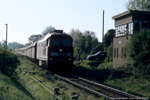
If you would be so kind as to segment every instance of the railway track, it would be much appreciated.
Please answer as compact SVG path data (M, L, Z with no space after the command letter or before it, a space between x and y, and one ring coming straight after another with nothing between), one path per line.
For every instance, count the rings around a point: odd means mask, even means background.
M111 87L98 83L82 78L74 75L72 76L62 76L55 74L55 76L56 76L60 79L67 82L68 83L73 85L90 93L98 97L103 97L108 100L148 100L148 98L135 96L135 95L130 94L126 92L121 91L117 89ZM39 65L34 64L37 66ZM60 98L59 100L61 100Z
M48 87L43 84L42 81L36 78L31 74L33 72L27 72L23 71L24 74L28 74L30 78L31 78L35 81L42 87L49 93L58 100L63 100L58 96L54 94L56 93L53 93L53 91L49 89L48 88Z
M88 92L94 95L99 97L103 97L108 100L148 100L148 98L144 98L133 95L119 90L113 88L105 85L101 84L91 81L88 80L80 77L74 76L65 76L55 75L62 80L67 82L75 86Z

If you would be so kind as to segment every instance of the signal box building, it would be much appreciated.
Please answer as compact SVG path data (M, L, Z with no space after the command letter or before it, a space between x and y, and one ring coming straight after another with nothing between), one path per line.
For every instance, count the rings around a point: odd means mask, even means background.
M127 11L123 13L117 15L111 18L115 20L115 26L116 34L113 40L113 67L116 68L122 67L126 66L127 59L126 58L126 54L129 52L126 52L126 50L125 46L131 37L134 33L139 31L143 29L148 29L146 28L150 29L150 12L144 11L137 11L129 10L131 11Z

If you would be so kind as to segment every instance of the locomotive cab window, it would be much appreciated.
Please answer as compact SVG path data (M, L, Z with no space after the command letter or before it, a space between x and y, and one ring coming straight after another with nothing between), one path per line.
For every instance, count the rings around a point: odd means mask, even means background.
M72 46L71 41L72 40L67 39L63 39L62 41L62 45L66 47L71 47Z
M51 39L50 44L52 46L60 46L60 39Z

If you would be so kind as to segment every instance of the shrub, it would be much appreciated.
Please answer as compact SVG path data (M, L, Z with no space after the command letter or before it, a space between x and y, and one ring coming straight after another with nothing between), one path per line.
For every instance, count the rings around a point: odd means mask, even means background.
M111 61L113 60L113 43L111 43L107 50L107 52L108 60Z
M132 64L134 69L134 74L139 75L146 75L150 74L150 30L142 30L139 32L134 34L131 39L127 47L128 49L128 54L131 66Z
M20 63L16 56L10 52L7 48L3 47L5 48L0 47L0 72L4 73L6 75L10 76L14 76L16 72L15 71L17 67L17 65L21 64Z

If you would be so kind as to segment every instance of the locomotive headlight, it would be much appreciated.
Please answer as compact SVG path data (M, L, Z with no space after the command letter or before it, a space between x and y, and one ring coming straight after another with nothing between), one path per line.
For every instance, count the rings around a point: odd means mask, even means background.
M60 49L58 50L61 52L64 50Z
M73 59L69 58L69 62L70 61Z
M51 62L53 59L54 58L50 58Z

